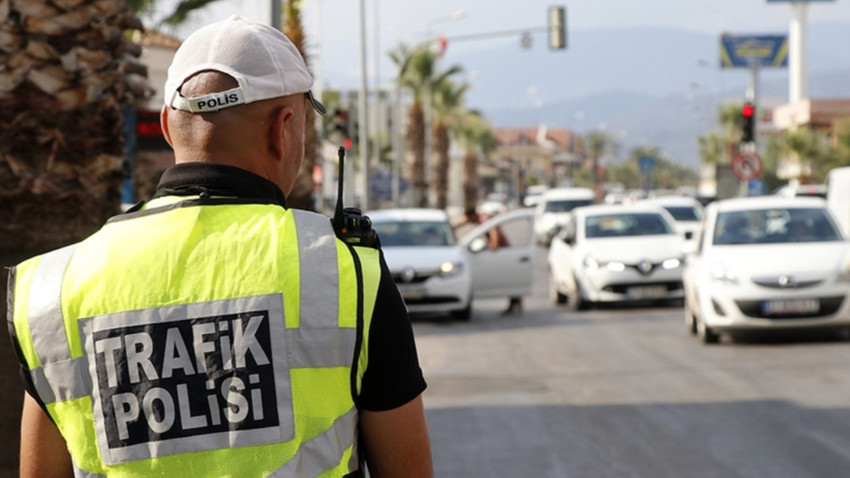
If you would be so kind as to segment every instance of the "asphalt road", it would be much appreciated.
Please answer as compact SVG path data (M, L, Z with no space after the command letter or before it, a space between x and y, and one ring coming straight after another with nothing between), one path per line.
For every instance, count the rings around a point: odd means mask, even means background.
M801 334L743 338L705 346L686 331L681 307L619 307L577 312L551 304L546 296L545 251L536 258L535 296L526 299L523 316L500 316L508 300L476 301L473 319L467 323L419 317L414 322L421 363L429 385L424 397L432 443L435 475L442 478L463 477L716 477L789 478L850 476L850 343L830 334Z

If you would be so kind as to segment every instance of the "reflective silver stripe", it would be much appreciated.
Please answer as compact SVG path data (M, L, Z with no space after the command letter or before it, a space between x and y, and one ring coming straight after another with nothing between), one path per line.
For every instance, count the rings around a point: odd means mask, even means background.
M87 362L83 357L60 362L48 363L30 371L31 376L37 393L44 403L50 403L75 399L90 395L91 388L87 374Z
M352 455L357 456L357 432L358 416L355 408L351 410L335 421L331 428L318 436L302 444L296 454L286 464L268 476L272 478L286 478L296 476L315 477L335 466L342 461L345 450L354 445Z
M286 334L287 348L291 367L298 368L351 367L356 339L356 329L287 329Z
M298 241L300 278L300 327L315 328L338 328L338 283L338 267L336 245L336 239L328 218L318 214L297 210L292 210L295 221Z
M84 470L79 469L74 462L74 478L106 478L105 475L102 475Z
M77 244L75 244L43 255L35 271L30 290L28 312L30 328L35 352L41 364L63 361L71 358L66 332L62 315L60 298L63 275Z

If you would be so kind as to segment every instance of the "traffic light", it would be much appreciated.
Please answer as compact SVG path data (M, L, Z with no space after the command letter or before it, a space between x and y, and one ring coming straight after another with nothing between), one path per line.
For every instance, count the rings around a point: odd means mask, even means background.
M566 29L566 8L564 7L553 6L549 8L548 15L549 39L549 45L550 49L555 50L566 49L567 44Z
M755 107L751 102L747 102L741 107L742 130L741 141L747 143L751 143L755 141L755 118L756 112Z

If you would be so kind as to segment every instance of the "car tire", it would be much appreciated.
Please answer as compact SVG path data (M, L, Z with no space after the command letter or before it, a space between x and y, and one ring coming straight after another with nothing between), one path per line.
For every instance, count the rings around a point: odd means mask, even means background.
M466 307L462 309L453 310L449 313L452 320L461 321L469 321L472 316L472 305L473 301L471 296Z
M691 310L689 302L686 297L684 304L684 313L685 323L687 328L691 335L697 335L697 322L694 314Z
M549 294L550 298L554 303L558 305L564 305L567 301L567 296L559 291L557 287L557 283L552 273L550 271L549 278Z
M577 279L574 277L575 289L574 294L569 297L569 301L573 309L579 311L584 311L588 310L592 308L593 304L592 302L583 298L580 285Z
M717 333L707 326L705 324L701 319L697 317L696 319L697 325L697 335L703 344L713 344L719 342L719 334Z

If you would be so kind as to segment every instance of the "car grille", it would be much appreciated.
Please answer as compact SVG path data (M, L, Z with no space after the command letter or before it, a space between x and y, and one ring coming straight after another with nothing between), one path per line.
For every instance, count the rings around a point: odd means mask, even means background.
M419 299L412 299L406 298L404 300L407 305L429 305L438 304L459 303L460 301L457 297L441 296L432 296Z
M763 313L762 308L763 300L735 300L736 304L744 315L755 318L762 318L774 320L793 319L817 318L831 315L837 312L844 300L844 296L838 296L834 297L818 298L820 306L818 312L806 313L793 313L778 315L767 315Z
M415 284L424 282L428 280L433 274L425 274L421 275L417 274L411 281L406 281L402 278L402 274L392 274L392 278L395 283L400 284Z
M667 287L668 292L680 290L684 287L683 286L681 281L667 281L663 282L639 282L621 283L611 284L602 288L603 291L621 294L625 294L628 288L632 287L655 286L663 286Z
M816 286L822 283L823 279L805 280L796 280L792 277L788 276L778 276L774 277L767 277L753 278L751 282L763 287L775 289L796 289Z

